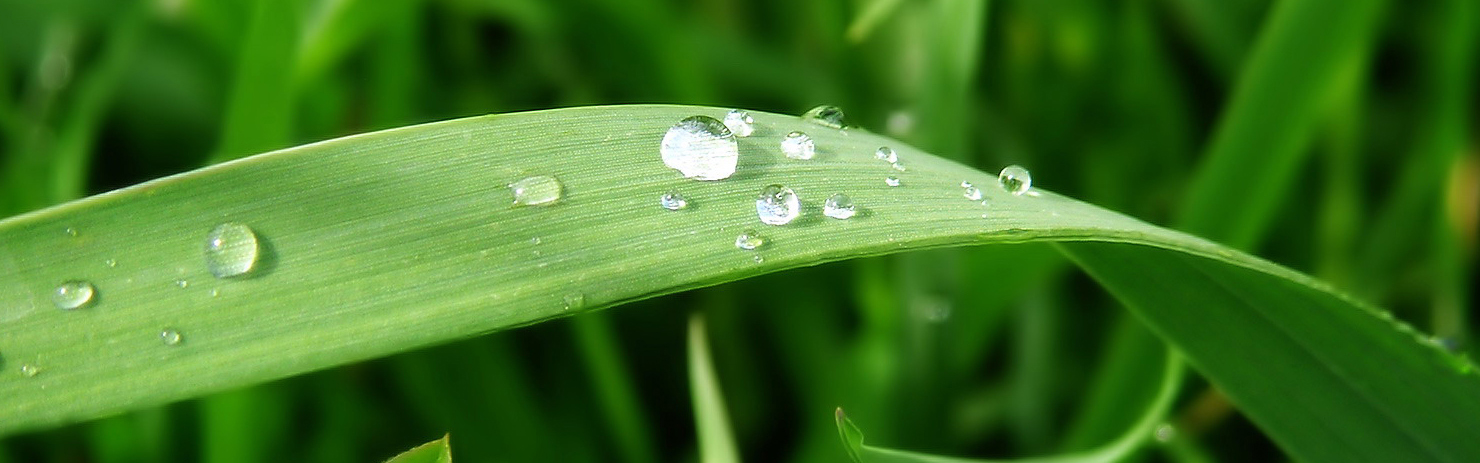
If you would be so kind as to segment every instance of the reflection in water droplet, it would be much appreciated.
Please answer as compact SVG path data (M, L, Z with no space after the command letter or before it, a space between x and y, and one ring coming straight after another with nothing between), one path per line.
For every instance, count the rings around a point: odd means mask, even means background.
M737 236L735 242L735 246L740 249L747 250L754 250L764 245L765 241L756 231L747 229Z
M684 119L670 128L665 134L660 146L661 158L665 165L679 171L684 177L707 181L726 179L735 172L738 161L738 145L732 132L720 121L708 116L693 116Z
M205 242L204 254L207 268L216 278L225 278L246 274L253 269L258 259L259 251L259 244L256 234L246 225L234 222L227 222L218 225L209 233Z
M672 192L670 191L660 196L659 201L660 206L667 210L674 211L680 210L686 208L688 205L688 201L684 196L677 192Z
M96 291L92 284L86 281L75 280L71 280L62 283L53 290L52 299L56 307L65 310L71 310L83 307L87 305L93 301Z
M815 155L816 151L814 142L809 136L802 132L794 131L786 135L780 143L780 148L785 156L792 159L805 160L811 160Z
M828 105L821 105L811 109L802 115L802 119L812 123L836 129L848 128L845 113L839 107Z
M34 377L39 374L41 370L38 366L28 363L23 364L18 368L21 374L26 377Z
M856 210L853 201L846 195L842 193L838 193L829 197L824 204L824 214L828 217L841 220L845 220L855 216Z
M999 182L1004 190L1015 195L1021 195L1028 191L1031 187L1031 177L1027 169L1017 165L1011 165L1003 168L999 175Z
M754 132L754 120L746 111L735 109L728 112L723 121L724 125L736 136L741 137L748 137Z
M884 146L877 149L875 153L875 158L892 164L898 162L898 157L894 150L886 146Z
M792 189L776 184L765 187L761 190L755 204L758 217L764 223L770 225L785 225L797 218L800 214L800 204L799 199Z
M885 178L885 184L891 187L897 187L901 185L901 181L896 177L890 176Z
M180 344L184 340L180 332L172 329L166 329L159 332L159 337L164 344L168 346L175 346Z
M539 175L525 178L508 185L513 195L513 204L517 206L541 206L553 204L562 198L562 184L553 177L546 175Z

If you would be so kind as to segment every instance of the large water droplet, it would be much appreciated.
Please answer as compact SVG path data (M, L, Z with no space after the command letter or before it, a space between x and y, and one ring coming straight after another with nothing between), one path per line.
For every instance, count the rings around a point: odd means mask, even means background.
M963 189L963 196L968 199L974 201L978 201L982 199L982 191L969 182L963 181L961 185Z
M166 329L159 332L159 337L164 344L168 346L175 346L180 344L183 340L183 336L179 331L172 329Z
M785 225L797 218L800 214L800 201L792 189L776 184L764 187L760 192L755 204L758 217L764 223L770 225Z
M886 146L882 146L877 149L874 155L876 159L884 161L892 164L898 162L898 157L896 153L893 149Z
M891 187L897 187L901 185L901 181L896 177L890 176L885 178L885 184Z
M811 109L802 115L803 119L816 124L837 129L842 129L848 127L844 112L839 107L828 105L821 105Z
M765 244L765 240L755 230L746 229L736 237L734 245L738 248L745 250L754 250L761 247Z
M525 178L510 184L509 187L513 196L513 204L519 206L540 206L554 204L561 198L563 188L560 182L553 177L545 175L538 175Z
M735 136L742 137L749 137L754 131L754 120L746 111L735 109L728 112L724 118L723 123Z
M234 222L228 222L217 225L208 235L205 242L204 254L207 268L216 278L225 278L246 274L254 268L259 254L259 243L256 235L247 225Z
M1028 170L1018 165L1011 165L1003 168L999 175L999 182L1003 189L1014 195L1021 195L1026 192L1031 188L1031 177Z
M90 283L86 281L74 280L70 280L62 283L53 290L52 299L56 307L65 310L71 310L80 308L89 304L93 301L96 292L94 286Z
M26 377L34 377L39 374L41 370L38 366L28 363L22 364L19 368L21 374Z
M802 132L798 131L793 131L786 135L780 143L780 148L785 156L792 159L809 160L813 158L816 152L815 143L809 136Z
M664 165L679 171L684 177L708 181L726 179L735 172L738 161L738 147L733 133L720 121L708 116L693 116L682 120L667 131L661 143L660 152Z
M846 194L838 193L829 197L825 202L823 213L828 217L841 220L849 219L857 213L853 201Z
M668 192L660 196L659 201L659 205L665 209L672 211L676 211L686 208L689 204L687 199L679 193L675 192Z

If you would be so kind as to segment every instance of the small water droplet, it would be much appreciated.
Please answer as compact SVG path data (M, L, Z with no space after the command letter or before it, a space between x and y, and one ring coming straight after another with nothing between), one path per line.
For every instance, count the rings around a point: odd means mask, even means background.
M90 283L86 281L74 280L70 280L62 283L53 290L52 299L54 303L59 309L68 310L78 309L87 305L93 301L96 292L94 286Z
M210 292L210 296L213 297L218 297L219 295L219 290L217 289L212 289Z
M755 204L758 217L764 223L770 225L785 225L797 218L800 214L800 203L799 199L792 189L778 184L771 184L761 190Z
M26 377L34 377L38 375L41 370L38 366L28 363L23 364L18 368L21 374Z
M562 185L556 178L546 175L539 175L525 178L508 185L513 195L513 204L517 206L540 206L554 204L562 197Z
M891 187L897 187L901 185L901 181L896 177L890 176L885 178L885 184Z
M971 183L963 181L961 184L963 188L963 196L972 201L978 201L982 199L982 191Z
M259 254L259 244L256 234L246 225L234 222L227 222L218 225L209 233L205 241L204 254L207 268L216 278L226 278L246 274L254 268Z
M182 334L178 331L173 329L166 329L159 332L159 337L164 344L168 346L175 346L180 344L183 340Z
M740 249L747 250L754 250L759 248L765 244L765 240L755 230L746 229L735 238L735 246Z
M903 172L907 170L907 168L902 163L898 162L893 162L895 163L891 163L891 168L897 171Z
M80 235L77 229L73 227L66 227L63 231L64 235L75 238Z
M856 214L856 209L852 200L846 195L842 193L837 193L829 197L825 202L823 213L828 217L841 220L848 220Z
M115 268L117 265L117 261L113 259L107 259L104 261L104 265L110 268Z
M802 115L802 119L812 123L836 129L848 128L845 113L838 107L829 105L821 105L811 109Z
M665 209L672 211L676 211L686 208L688 205L688 201L684 196L677 192L667 192L660 196L659 201L659 205Z
M174 281L174 285L182 289L187 288L189 284L188 280L182 279L177 279Z
M564 310L579 310L584 308L586 302L584 294L577 293L574 293L563 296L563 306Z
M1154 436L1157 441L1163 443L1169 442L1176 436L1175 428L1169 424L1163 423L1156 428L1154 432Z
M735 172L738 161L738 146L733 133L720 121L708 116L693 116L684 119L670 128L665 134L660 146L660 154L665 165L678 171L685 177L704 181L721 180L729 177Z
M530 243L533 245L539 245L542 243L542 239L540 237L536 236L530 239Z
M753 256L752 260L756 263L763 263L765 259L764 258L764 257L758 254L757 254Z
M876 159L893 164L898 162L898 157L896 153L893 149L886 146L882 146L877 149L874 155Z
M1021 195L1026 192L1031 188L1031 177L1028 170L1018 165L1010 165L1001 170L999 177L999 182L1004 190L1015 195Z
M742 137L748 137L754 132L754 120L746 111L735 109L728 112L724 118L723 123L735 136Z
M816 152L815 143L811 137L800 131L794 131L787 134L780 143L780 148L785 156L792 159L805 160L810 160L815 156Z

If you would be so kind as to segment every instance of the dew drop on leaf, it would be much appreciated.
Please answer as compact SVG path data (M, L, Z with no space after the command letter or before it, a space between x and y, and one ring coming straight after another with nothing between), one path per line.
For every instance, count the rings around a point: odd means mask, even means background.
M737 248L745 250L754 250L764 245L766 241L756 231L748 229L737 235L734 243Z
M885 178L885 184L891 187L897 187L901 185L901 181L896 177L890 176Z
M780 143L780 148L785 156L792 159L805 160L810 160L816 155L815 143L811 137L800 131L793 131L786 135Z
M738 145L732 132L720 121L708 116L693 116L684 119L670 128L665 134L660 146L661 158L665 165L680 172L684 177L707 181L720 180L730 177L735 172L738 161Z
M754 131L754 120L746 111L735 109L728 112L723 120L723 124L737 137L749 137Z
M1004 190L1014 195L1021 195L1028 191L1031 187L1031 177L1028 170L1018 165L1010 165L1001 170L999 174L999 182Z
M69 280L60 284L53 290L52 297L53 302L58 309L69 310L81 308L91 303L94 299L96 291L94 287L90 282L78 280Z
M831 195L825 202L823 212L825 216L835 219L844 220L852 218L857 213L853 201L846 194L840 193Z
M896 153L893 149L886 146L882 146L877 149L874 155L876 159L892 164L898 162L898 157Z
M757 214L761 222L770 225L785 225L796 219L800 214L800 204L799 199L792 189L777 184L773 184L765 187L761 190L755 202Z
M509 187L513 196L513 204L517 206L542 206L554 204L561 199L563 187L559 181L552 176L544 175L538 175L525 178L510 184Z
M811 109L802 115L802 119L812 123L836 129L848 128L845 113L838 107L829 105L821 105Z
M208 271L217 278L225 278L243 275L253 270L257 262L259 254L259 241L254 231L243 223L227 222L215 226L207 236L204 247L204 257Z
M183 336L179 331L172 329L166 329L159 332L159 337L162 343L168 346L178 346L183 340Z
M677 192L667 192L659 197L659 205L663 208L672 211L677 211L686 208L689 204L687 198Z

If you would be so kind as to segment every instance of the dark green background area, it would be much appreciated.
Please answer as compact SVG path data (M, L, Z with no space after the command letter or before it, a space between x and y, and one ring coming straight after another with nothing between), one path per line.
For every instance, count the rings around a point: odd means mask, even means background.
M990 172L1015 162L1034 171L1035 185L1238 247L1307 273L1386 309L1458 350L1470 352L1480 156L1474 135L1480 7L1471 0L1413 2L1312 0L860 0L856 1L458 0L0 0L0 216L9 216L237 157L355 133L473 115L594 104L684 103L797 113L822 103L844 107L853 123ZM0 439L0 462L292 461L375 462L449 432L457 461L694 461L696 446L684 358L687 313L703 311L741 454L748 461L844 461L832 411L842 405L874 444L949 455L1009 458L1087 449L1116 436L1139 417L1160 379L1162 344L1059 253L1044 244L919 252L787 271L102 420ZM1136 454L1147 461L1270 461L1285 457L1217 391L1195 375L1184 385L1172 418L1178 438ZM19 365L0 360L6 375Z

